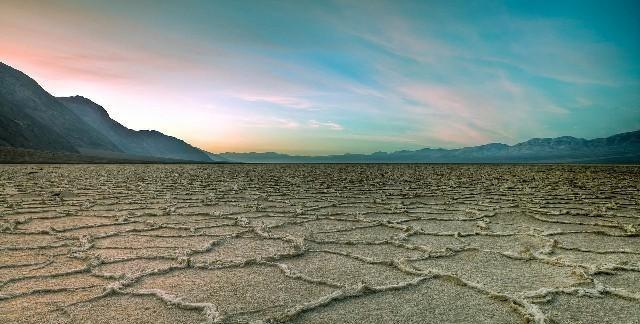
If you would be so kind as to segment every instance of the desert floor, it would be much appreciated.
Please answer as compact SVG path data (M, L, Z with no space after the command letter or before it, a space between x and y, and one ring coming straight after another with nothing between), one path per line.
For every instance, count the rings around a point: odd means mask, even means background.
M423 165L0 165L0 323L199 323L204 322L395 323L640 323L640 166Z

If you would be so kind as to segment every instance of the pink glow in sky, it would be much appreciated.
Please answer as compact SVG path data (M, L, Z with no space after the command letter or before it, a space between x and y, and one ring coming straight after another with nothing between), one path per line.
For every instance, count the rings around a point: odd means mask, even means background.
M212 152L237 151L274 151L303 154L360 153L429 147L456 147L494 142L513 143L533 137L568 135L591 138L640 128L640 38L638 25L626 3L619 2L603 7L597 2L581 1L579 6L565 6L561 3L529 7L499 3L402 2L386 1L364 4L346 1L331 2L151 1L1 0L0 6L0 60L28 74L55 96L83 95L104 106L113 118L132 129L155 129Z

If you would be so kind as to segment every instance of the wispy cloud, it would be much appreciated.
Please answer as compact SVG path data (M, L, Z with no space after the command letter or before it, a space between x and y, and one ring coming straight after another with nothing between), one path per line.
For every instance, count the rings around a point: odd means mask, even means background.
M247 117L236 119L234 120L236 127L255 128L264 128L271 129L275 128L286 129L297 129L301 127L301 124L297 121L285 118L271 117L267 117L255 116L253 117Z
M337 123L329 121L324 122L320 122L315 120L309 120L307 124L309 128L318 129L322 129L322 128L326 129L339 131L344 130L343 126Z
M246 101L255 102L260 102L267 103L289 108L307 110L319 110L314 104L309 101L299 98L294 97L276 96L243 96L239 98Z

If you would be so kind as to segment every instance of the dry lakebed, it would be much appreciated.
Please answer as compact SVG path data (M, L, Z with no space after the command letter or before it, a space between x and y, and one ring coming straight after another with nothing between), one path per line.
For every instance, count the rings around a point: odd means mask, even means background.
M640 166L571 165L220 165L0 165L0 323L563 323L640 323Z

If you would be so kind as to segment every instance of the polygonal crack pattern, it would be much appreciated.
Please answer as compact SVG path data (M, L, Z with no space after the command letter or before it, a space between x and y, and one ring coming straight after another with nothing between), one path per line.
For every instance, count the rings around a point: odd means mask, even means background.
M228 165L0 165L0 323L276 323L640 323L640 166L503 165Z

